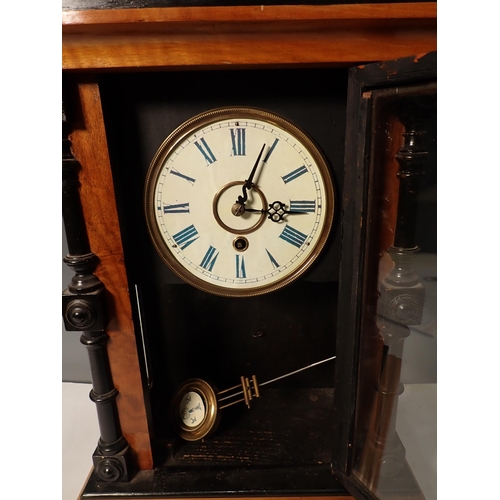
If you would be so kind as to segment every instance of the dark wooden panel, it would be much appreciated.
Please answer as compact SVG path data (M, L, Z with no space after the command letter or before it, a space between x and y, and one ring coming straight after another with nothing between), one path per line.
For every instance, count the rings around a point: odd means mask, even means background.
M149 163L164 138L186 119L210 108L227 105L257 106L277 112L298 124L315 139L329 161L340 199L343 169L345 98L347 70L294 70L164 73L104 75L100 78L109 141L128 270L131 287L138 283L142 296L142 317L150 349L151 370L154 380L151 397L155 427L160 436L170 436L168 405L174 390L187 378L196 377L212 380L221 390L237 384L240 376L256 375L261 382L334 355L338 269L340 258L340 207L337 203L337 218L328 245L318 263L299 281L273 294L245 299L216 297L199 291L185 284L172 274L155 252L146 229L143 208L143 193L145 177ZM294 387L332 387L334 364L326 364L289 382Z

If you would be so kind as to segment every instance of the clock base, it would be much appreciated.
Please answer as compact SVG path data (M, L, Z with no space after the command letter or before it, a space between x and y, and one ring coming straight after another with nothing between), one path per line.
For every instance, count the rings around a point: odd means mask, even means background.
M229 494L243 496L302 496L321 495L344 496L348 494L333 474L330 466L332 449L329 437L332 433L332 420L329 416L333 400L333 389L262 388L261 398L255 401L250 410L237 406L223 410L222 422L216 434L205 440L197 442L188 442L177 438L160 446L166 452L159 459L160 465L151 471L141 471L126 485L99 482L93 471L80 498L103 498L112 493L114 498L166 498L185 496L223 496Z
M132 481L126 485L109 484L96 481L96 474L92 471L80 499L121 498L162 499L184 497L214 497L233 496L245 497L274 496L278 497L289 496L332 496L341 500L352 500L337 478L333 476L329 465L325 465L299 468L274 468L271 475L264 470L244 469L230 469L222 471L202 470L189 470L173 473L166 467L159 467L152 471L142 471L136 475ZM190 490L186 491L186 485L190 485Z

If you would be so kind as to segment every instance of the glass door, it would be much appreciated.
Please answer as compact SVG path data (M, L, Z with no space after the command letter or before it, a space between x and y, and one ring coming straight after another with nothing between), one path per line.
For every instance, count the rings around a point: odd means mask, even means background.
M411 58L352 69L350 76L346 147L346 185L344 191L344 209L350 222L344 229L339 311L345 311L339 322L337 350L338 358L334 402L337 419L335 438L339 452L334 458L334 465L355 497L384 499L409 498L432 500L436 498L436 460L437 244L436 123L437 109L436 62L435 53L419 58Z

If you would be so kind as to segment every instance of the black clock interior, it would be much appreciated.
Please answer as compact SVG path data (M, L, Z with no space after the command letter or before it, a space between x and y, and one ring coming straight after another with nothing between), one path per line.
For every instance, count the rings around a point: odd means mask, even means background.
M145 350L144 380L149 382L150 418L155 437L155 461L166 465L167 469L189 474L201 467L201 482L181 486L184 494L215 492L219 486L208 479L211 468L237 491L248 491L249 475L254 468L273 467L278 471L271 478L261 474L253 487L258 491L271 488L277 493L299 493L303 491L331 491L334 480L330 470L334 360L264 388L250 410L238 405L225 409L217 433L201 442L186 443L174 434L170 420L169 406L175 389L188 378L197 377L211 381L221 390L238 384L241 376L255 375L262 382L335 355L337 304L341 234L340 222L344 155L347 69L274 69L272 70L103 74L99 81L132 302L135 307L135 320L139 350ZM168 269L155 252L147 231L144 213L144 181L150 162L162 141L179 125L196 114L218 107L235 105L262 108L287 118L307 133L323 153L330 167L335 186L336 213L329 241L313 267L294 283L280 290L256 297L228 298L208 294L184 283ZM175 494L175 474L165 474L165 489ZM290 476L302 478L295 485Z

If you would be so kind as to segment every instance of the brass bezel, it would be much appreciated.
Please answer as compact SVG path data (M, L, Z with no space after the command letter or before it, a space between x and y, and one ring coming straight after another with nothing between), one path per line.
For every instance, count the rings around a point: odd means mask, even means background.
M186 381L176 390L172 399L171 408L171 413L174 427L179 436L185 440L190 441L196 441L208 436L215 431L219 423L221 414L218 410L217 401L217 389L207 382L201 379L194 378ZM205 417L199 426L193 427L186 426L180 417L179 412L179 405L184 395L189 392L195 392L200 395L204 402L206 409Z
M318 256L326 243L333 223L335 198L333 180L327 162L318 148L307 134L285 118L268 111L256 108L244 107L224 107L207 111L197 115L183 123L166 138L154 156L150 164L146 179L145 187L144 206L148 230L155 249L168 267L184 281L205 292L226 297L249 297L272 292L282 288L299 278L311 266ZM198 130L218 121L234 119L248 119L259 119L281 129L294 136L305 146L318 168L318 173L323 179L325 186L325 201L322 208L326 211L324 226L312 252L299 268L270 284L259 285L252 288L238 289L231 288L216 284L207 283L190 272L179 263L165 243L156 223L154 205L154 194L158 177L169 154L190 135Z

